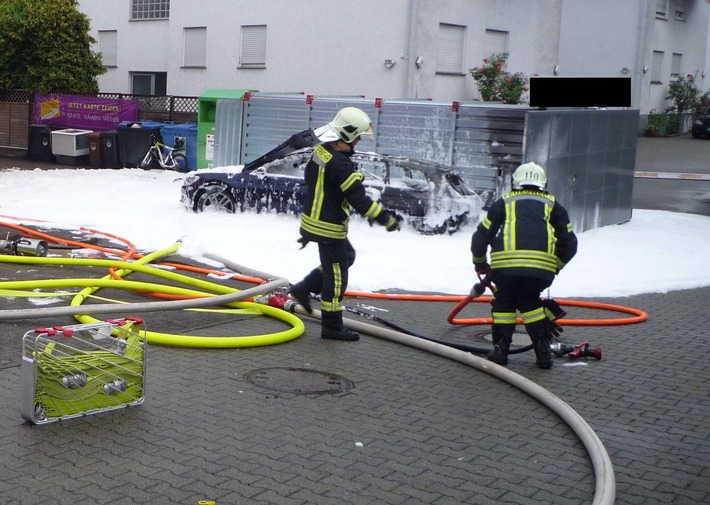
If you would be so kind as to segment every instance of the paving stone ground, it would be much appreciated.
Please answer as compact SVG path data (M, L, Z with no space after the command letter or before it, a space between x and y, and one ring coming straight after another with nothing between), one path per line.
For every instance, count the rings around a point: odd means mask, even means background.
M22 420L19 409L22 392L21 339L26 331L40 326L76 324L72 317L60 318L0 320L0 501L4 504L197 504L202 500L219 504L584 504L593 502L596 480L589 454L572 429L550 409L509 384L465 364L368 334L355 343L322 341L317 321L304 317L306 333L284 344L234 349L203 349L148 345L145 401L142 405L37 427ZM707 314L710 287L593 301L641 309L648 314L647 322L632 325L567 327L561 337L568 343L588 342L603 349L603 358L572 362L561 356L550 371L538 370L532 352L511 355L509 369L543 387L575 410L595 431L612 460L616 485L616 504L710 504L710 411L708 357L710 349ZM353 299L346 303L360 312L374 306L380 318L419 335L474 346L487 345L486 327L450 325L446 320L455 303ZM165 311L142 313L148 330L189 335L259 335L283 330L287 325L275 319L242 314ZM0 263L0 280L87 276L91 268L26 268ZM350 389L304 394L255 379L255 375L289 387L288 377L305 381L325 377L325 384L347 384ZM620 317L600 311L570 307L568 319ZM36 307L26 299L0 297L0 310ZM486 303L468 305L458 317L483 317L489 312ZM351 314L347 316L382 329L382 324ZM121 293L129 301L147 301L144 295Z

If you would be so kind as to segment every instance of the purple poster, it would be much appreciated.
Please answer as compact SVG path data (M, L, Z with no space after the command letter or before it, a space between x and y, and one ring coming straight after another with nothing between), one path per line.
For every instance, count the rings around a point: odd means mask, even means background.
M126 121L136 121L138 117L138 100L122 100L58 94L46 95L35 94L34 122L38 124L44 124L64 128L74 128L101 131L116 128L119 123Z

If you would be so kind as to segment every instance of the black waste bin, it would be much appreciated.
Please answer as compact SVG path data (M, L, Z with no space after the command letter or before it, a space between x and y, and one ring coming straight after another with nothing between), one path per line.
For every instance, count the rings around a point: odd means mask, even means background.
M33 160L47 162L56 162L56 158L52 152L51 145L51 128L45 124L32 124L30 127L28 151L28 158Z
M89 158L91 167L104 167L104 159L102 146L101 141L101 132L94 132L88 135L89 147Z
M119 156L118 141L118 132L115 130L106 130L108 131L95 132L88 135L89 143L90 167L109 168L122 168Z
M160 130L164 123L147 121L132 123L120 124L117 128L119 139L120 158L121 162L124 167L138 167L141 161L147 152L151 144L151 139L153 135L160 136Z
M119 135L117 130L108 130L101 133L101 145L103 149L103 163L105 168L121 168L122 166L119 148Z

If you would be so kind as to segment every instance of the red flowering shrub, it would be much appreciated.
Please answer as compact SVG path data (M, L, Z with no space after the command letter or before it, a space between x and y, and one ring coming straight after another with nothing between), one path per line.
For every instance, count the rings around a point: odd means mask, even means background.
M470 69L470 72L476 82L481 99L485 101L499 101L508 104L519 104L522 100L522 96L528 89L528 78L523 72L517 72L512 74L504 70L503 67L508 57L508 53L502 53L500 54L495 54L483 59L483 65Z

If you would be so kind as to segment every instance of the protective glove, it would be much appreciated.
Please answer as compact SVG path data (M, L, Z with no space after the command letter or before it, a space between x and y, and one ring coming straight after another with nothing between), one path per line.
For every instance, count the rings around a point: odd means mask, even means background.
M474 284L470 291L470 295L474 297L475 298L482 296L485 292L486 286L484 283L480 282Z
M488 274L490 271L490 265L486 262L482 262L484 263L474 263L474 267L476 272L479 277L479 278L484 276Z
M396 231L400 231L401 227L401 222L403 221L403 217L396 213L392 212L390 219L385 226L387 231L390 232Z
M551 298L547 298L542 300L542 304L546 317L551 321L555 321L566 316L566 312L562 308L560 304Z
M300 249L302 249L306 247L308 245L309 241L309 240L304 237L300 237L297 241L301 245Z
M558 323L554 321L549 321L550 331L553 337L558 338L564 330L562 326Z

